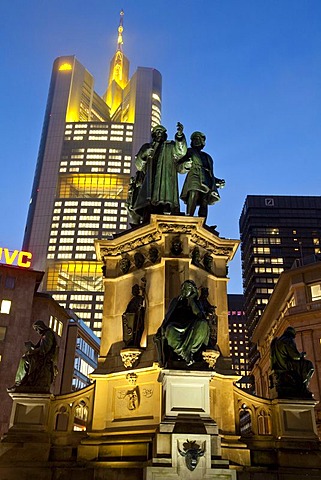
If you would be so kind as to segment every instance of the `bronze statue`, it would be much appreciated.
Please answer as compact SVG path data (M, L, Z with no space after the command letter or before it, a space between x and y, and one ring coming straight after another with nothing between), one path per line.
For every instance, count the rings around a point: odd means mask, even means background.
M127 257L122 257L119 263L119 267L122 273L123 274L129 273L128 272L130 268L130 259Z
M314 372L314 368L312 362L305 359L305 352L299 352L296 346L295 340L296 332L294 328L290 326L285 331L282 336L274 339L271 343L271 355L272 383L271 387L275 386L278 394L278 398L312 398L312 394L308 389L309 382ZM273 374L275 377L275 382L273 382Z
M171 243L171 247L170 250L172 254L177 256L181 254L183 251L182 243L179 236L178 236L174 238Z
M199 247L194 247L193 251L192 252L192 264L199 267L202 267L201 261L201 257Z
M209 325L210 329L210 343L209 341L210 346L216 349L217 348L217 326L218 318L215 311L217 306L211 304L208 300L209 293L209 289L206 287L201 287L201 293L199 299L203 309Z
M144 172L140 171L137 171L135 177L130 177L130 179L126 204L127 212L128 210L129 223L132 227L136 226L140 224L142 220L142 218L139 214L135 212L134 207L141 187L144 179Z
M153 264L156 263L159 258L159 252L157 248L152 246L149 250L148 255L150 260Z
M145 289L143 285L142 292L142 296L140 293L140 288L138 284L135 284L132 288L132 298L129 302L126 309L122 316L123 322L123 340L127 348L131 346L139 348L144 328L145 304Z
M213 264L213 260L212 256L208 253L206 253L203 258L203 264L206 271L210 273L213 273L212 268Z
M216 178L213 169L213 161L210 155L202 151L205 145L206 136L201 132L196 131L191 134L191 148L188 148L186 156L180 160L179 164L184 164L184 169L188 171L180 197L187 205L187 214L193 216L197 206L199 205L198 216L207 218L208 210L208 206L213 204L220 200L220 196L217 189L225 186L225 180Z
M201 304L199 300L196 284L190 280L186 280L181 287L181 294L172 300L170 304L164 320L156 335L155 340L159 356L159 361L162 366L167 364L172 351L189 366L193 364L197 361L197 354L201 352L203 347L208 346L210 335L210 328Z
M152 131L152 142L143 145L140 149L136 157L135 163L138 171L142 172L143 180L136 197L133 206L131 207L135 214L142 218L143 222L148 221L151 213L168 214L174 214L179 213L179 202L177 172L178 170L178 160L185 156L187 149L186 140L183 131L183 125L177 122L177 131L174 141L167 141L167 131L163 126L159 125L155 126Z
M25 342L26 351L23 355L19 363L17 371L14 385L6 390L9 392L28 392L49 393L51 384L53 383L54 379L57 374L56 359L58 347L55 335L52 329L45 325L43 321L40 320L33 323L33 328L41 337L38 343L34 345L32 342Z
M142 268L143 265L145 261L145 256L140 252L136 252L134 255L134 261L135 265L138 269Z

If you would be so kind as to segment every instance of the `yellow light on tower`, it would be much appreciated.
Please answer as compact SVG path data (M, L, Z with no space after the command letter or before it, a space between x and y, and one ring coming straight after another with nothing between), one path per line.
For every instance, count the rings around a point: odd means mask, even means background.
M68 63L65 63L61 65L60 64L59 71L68 71L72 70L72 65Z

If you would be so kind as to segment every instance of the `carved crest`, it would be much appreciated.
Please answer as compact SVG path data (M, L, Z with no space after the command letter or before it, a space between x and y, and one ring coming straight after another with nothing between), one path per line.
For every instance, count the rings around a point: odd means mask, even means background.
M198 445L194 439L194 441L190 441L187 439L183 444L184 451L180 450L179 446L178 445L178 450L181 456L185 457L185 461L187 468L191 471L195 470L197 466L200 457L204 456L205 450Z

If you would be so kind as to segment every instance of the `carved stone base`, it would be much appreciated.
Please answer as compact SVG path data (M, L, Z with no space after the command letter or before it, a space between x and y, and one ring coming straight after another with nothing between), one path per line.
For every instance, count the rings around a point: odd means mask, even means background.
M180 414L197 414L203 417L210 417L209 390L209 384L212 372L196 371L172 370L162 370L159 380L163 383L163 391L165 395L165 402L163 414L166 417L176 417Z
M15 392L10 394L13 400L12 411L10 421L10 429L19 430L45 431L48 427L48 417L50 402L52 394L22 393Z
M125 368L132 368L136 364L140 357L143 351L137 348L125 348L120 351L120 354Z
M158 434L156 438L155 455L152 462L153 466L146 467L145 476L146 480L156 480L175 479L179 480L198 479L205 479L236 480L236 470L229 470L229 462L221 458L219 450L217 452L215 437L207 434L183 433L163 435ZM198 447L193 449L188 450L188 445Z

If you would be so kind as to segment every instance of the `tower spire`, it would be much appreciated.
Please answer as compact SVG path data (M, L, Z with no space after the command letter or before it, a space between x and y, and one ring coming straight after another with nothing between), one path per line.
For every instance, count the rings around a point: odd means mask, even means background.
M118 29L117 49L118 51L122 51L123 39L122 35L123 29L123 19L124 13L123 8L120 13L120 19Z
M123 22L124 12L122 8L120 12L120 17L118 29L117 48L110 64L110 68L108 86L104 98L107 104L110 108L111 117L119 107L123 98L123 91L129 80L129 62L123 52Z

